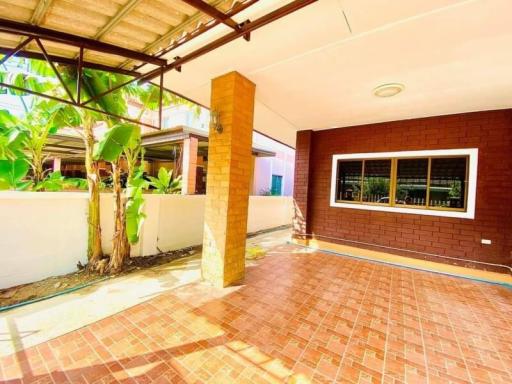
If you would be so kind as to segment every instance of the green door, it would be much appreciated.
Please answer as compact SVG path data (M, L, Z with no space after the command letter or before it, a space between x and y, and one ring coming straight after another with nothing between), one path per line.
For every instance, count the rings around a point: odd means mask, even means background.
M282 193L282 176L276 175L272 175L272 179L271 194L274 196L280 196Z

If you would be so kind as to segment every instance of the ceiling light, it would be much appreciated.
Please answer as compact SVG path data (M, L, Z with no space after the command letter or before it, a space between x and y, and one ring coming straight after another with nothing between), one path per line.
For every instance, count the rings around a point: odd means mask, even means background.
M384 84L379 86L375 88L373 92L374 92L375 96L382 97L391 97L396 95L404 90L404 85L399 83L390 83L388 84Z

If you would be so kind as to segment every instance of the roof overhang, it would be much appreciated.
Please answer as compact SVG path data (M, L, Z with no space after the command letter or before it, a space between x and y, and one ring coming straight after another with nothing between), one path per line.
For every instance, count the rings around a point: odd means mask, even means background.
M393 2L369 0L279 0L267 1L245 0L232 7L230 1L176 1L166 7L159 7L160 1L121 0L117 2L53 0L14 3L9 0L0 0L3 15L15 21L95 40L166 60L165 64L85 49L84 62L140 72L143 80L154 79L165 71L161 84L204 105L209 105L211 79L235 69L257 84L254 129L293 146L297 129L322 129L480 110L508 108L512 107L512 50L504 48L512 45L512 28L508 15L512 14L512 2L504 0L398 0ZM377 86L395 81L405 85L405 90L394 98L378 98L373 91ZM48 54L75 61L80 48L65 49L59 41L48 41ZM0 34L0 47L15 48L21 43L20 39L9 40L5 34ZM30 52L32 41L22 51ZM36 5L29 9L23 4L30 4Z
M166 74L164 83L183 94L209 106L211 79L232 70L240 72L256 84L255 129L293 145L296 131L306 129L315 130L482 110L512 108L512 49L512 26L509 16L512 12L512 2L508 0L408 0L386 1L364 0L321 0L253 33L250 44L238 40L215 50L186 65L180 73L173 71ZM374 90L377 86L393 82L405 84L404 92L388 98L375 97ZM262 2L240 14L240 18L254 18L283 3L277 0L272 2ZM177 49L173 54L182 56L200 42L190 42L188 46ZM214 40L223 31L211 31L207 41Z
M142 133L142 147L146 148L147 152L147 158L164 159L172 158L173 154L166 149L181 145L185 139L192 138L196 138L199 142L200 146L206 154L206 150L208 143L208 133L202 130L197 129L187 126L182 125L159 131ZM69 158L83 158L85 150L83 140L77 135L72 134L72 130L70 128L67 132L50 136L44 150L46 154L56 157ZM274 157L276 153L268 149L257 145L252 147L252 154L257 157Z

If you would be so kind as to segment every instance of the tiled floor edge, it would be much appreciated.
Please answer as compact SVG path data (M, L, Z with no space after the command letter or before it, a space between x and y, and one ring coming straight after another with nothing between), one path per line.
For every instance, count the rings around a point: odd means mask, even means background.
M499 273L481 270L476 270L464 267L422 260L381 252L372 251L361 248L351 247L315 239L311 240L292 239L290 243L311 249L336 255L354 258L406 268L422 271L430 272L487 283L501 285L506 287L512 290L512 276L504 273ZM365 255L348 251L355 248Z

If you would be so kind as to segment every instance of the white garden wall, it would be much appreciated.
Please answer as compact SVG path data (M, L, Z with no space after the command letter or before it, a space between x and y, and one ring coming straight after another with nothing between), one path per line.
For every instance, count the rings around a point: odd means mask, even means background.
M68 273L77 269L76 265L78 261L86 264L87 230L86 214L87 210L87 195L81 193L0 192L0 258L2 266L0 270L0 288L36 281L51 276Z
M65 192L50 193L28 192L0 192L0 258L2 265L0 272L0 289L74 271L78 261L86 264L87 216L87 193ZM142 230L140 242L132 248L132 256L157 254L159 250L166 251L201 244L202 240L205 196L197 195L186 196L178 195L153 195L147 194L145 210L147 217ZM249 204L248 232L254 232L279 226L291 224L293 212L292 197L250 196ZM103 246L106 253L111 252L111 241L113 233L113 200L111 194L101 194L101 217Z

